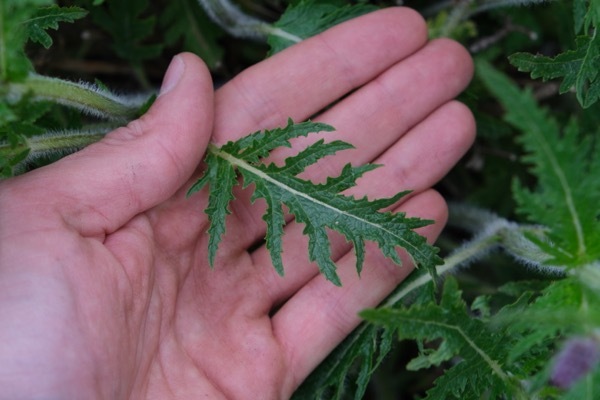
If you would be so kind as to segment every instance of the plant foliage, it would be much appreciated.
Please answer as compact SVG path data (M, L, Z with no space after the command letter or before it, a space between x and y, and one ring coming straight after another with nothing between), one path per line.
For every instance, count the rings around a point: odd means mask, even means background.
M59 22L73 22L78 19L85 17L88 12L78 7L60 7L53 5L51 6L37 9L30 19L26 21L26 27L27 35L32 42L38 42L47 49L54 43L51 37L46 31L50 29L58 30Z
M33 67L25 51L25 47L28 42L36 42L46 47L52 46L52 39L46 31L50 29L56 30L61 22L72 22L85 16L88 12L78 7L58 7L51 1L17 1L5 0L0 3L0 100L0 170L0 177L12 176L15 171L22 171L23 162L31 155L31 148L27 145L28 137L44 134L47 130L41 120L52 108L48 103L33 101L32 93L21 93L17 96L11 88L23 84L33 72Z
M320 33L333 26L355 17L362 15L377 9L375 6L364 4L349 5L342 1L326 1L302 0L296 4L290 5L277 22L272 25L276 29L269 35L268 40L272 54L276 53L300 41Z
M422 343L420 354L407 365L409 369L427 368L433 365L438 366L459 356L445 372L443 376L437 379L435 386L427 394L427 399L478 399L485 395L495 399L507 393L520 393L518 381L514 377L514 371L506 371L502 361L512 344L503 331L490 329L485 320L472 318L454 279L448 278L445 283L441 299L439 304L431 303L404 308L385 308L365 311L361 314L367 321L383 325L396 331L399 339L416 339ZM430 344L440 340L435 347Z
M532 170L538 179L538 187L533 191L516 182L514 189L519 210L531 220L550 227L547 241L538 243L554 258L548 262L558 265L571 266L582 265L600 259L600 231L598 227L599 211L596 203L600 197L600 180L596 179L600 171L600 149L593 135L583 137L575 120L571 120L561 132L557 121L546 111L540 108L531 94L526 92L522 93L504 76L492 69L489 65L482 62L478 67L479 76L485 83L487 88L496 96L507 112L505 119L523 133L519 139L528 153L524 160L532 165Z
M145 15L148 5L147 0L132 0L128 1L112 0L105 0L104 4L95 9L93 13L94 21L113 37L113 47L118 56L129 61L134 65L138 65L143 61L157 57L161 52L164 47L160 44L149 44L148 39L154 31L157 20L155 16L149 16Z
M596 28L600 20L600 3L596 1L576 0L573 5L574 9L574 25L577 33L582 33L577 37L574 50L569 50L554 57L524 53L515 53L509 57L510 62L522 71L530 72L532 78L541 78L545 80L559 78L563 78L560 88L561 94L574 89L581 105L586 108L597 102L600 97L600 83L598 79L598 71L600 67L600 39L597 34Z
M366 240L376 241L384 255L400 265L401 260L395 248L400 247L405 248L417 265L424 266L432 272L439 261L434 248L427 244L424 238L412 230L428 225L431 221L405 217L403 213L382 212L378 211L394 204L409 192L402 192L388 199L369 200L365 197L358 199L340 193L354 186L357 179L376 166L370 165L355 167L346 164L339 176L328 178L325 183L316 184L298 177L306 168L324 157L353 147L346 142L334 141L329 143L319 140L296 155L285 160L281 167L273 163L265 164L262 159L269 156L271 151L282 146L289 147L291 139L308 135L313 132L334 130L329 125L310 122L295 124L290 120L286 127L256 132L235 142L230 142L219 148L210 145L206 159L207 171L190 189L188 194L194 194L206 185L210 186L209 204L206 210L210 221L209 261L213 265L218 245L225 230L225 216L230 213L228 206L233 199L232 188L238 184L237 171L242 175L245 187L254 184L255 189L252 201L262 197L268 205L263 219L268 227L265 238L275 269L283 276L284 266L281 258L285 219L282 205L286 206L297 222L305 225L304 233L309 237L308 247L309 259L317 264L326 278L337 285L341 285L335 265L331 259L327 229L337 231L353 244L357 259L356 266L358 272L362 271Z

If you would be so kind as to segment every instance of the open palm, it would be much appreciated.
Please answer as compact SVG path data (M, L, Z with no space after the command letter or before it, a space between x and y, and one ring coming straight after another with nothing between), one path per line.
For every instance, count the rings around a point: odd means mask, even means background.
M168 78L163 85L163 92L146 116L108 135L104 140L50 166L0 184L0 388L0 398L265 399L288 398L307 375L360 322L356 312L376 305L412 270L408 258L401 269L375 251L368 251L363 274L357 277L350 246L342 238L332 236L332 251L344 287L336 287L325 280L308 260L302 226L291 224L285 228L284 251L285 278L278 276L260 239L264 237L263 204L250 205L250 192L238 190L214 270L207 266L207 193L203 191L186 200L185 191L202 170L196 168L209 141L223 143L260 129L282 126L289 116L297 121L312 117L335 126L338 131L326 137L350 142L357 148L323 160L305 176L316 181L339 171L344 164L373 162L386 165L362 178L352 193L381 198L409 188L415 191L397 207L408 214L439 221L419 231L433 241L447 217L444 200L431 188L465 152L474 137L473 117L463 105L452 100L467 84L473 71L468 54L456 43L446 40L428 42L425 24L413 10L399 8L376 12L341 25L289 49L241 73L213 95L211 79L202 63L192 54L179 55L171 64ZM280 159L289 154L280 150L273 158Z

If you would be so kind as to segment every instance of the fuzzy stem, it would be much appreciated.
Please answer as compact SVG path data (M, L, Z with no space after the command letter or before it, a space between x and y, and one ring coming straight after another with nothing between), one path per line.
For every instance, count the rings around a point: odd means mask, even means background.
M437 275L441 276L450 273L471 262L486 255L495 248L500 247L523 265L548 275L561 276L565 274L564 268L544 264L552 258L541 249L533 242L527 238L527 234L540 237L544 229L540 227L527 225L520 225L498 217L487 211L465 205L451 204L450 209L450 223L454 223L462 228L478 234L474 238L445 258L444 263L437 267ZM432 281L432 275L424 272L422 275L400 287L398 291L390 296L382 305L389 306L396 304L413 291Z
M16 146L12 146L8 143L0 142L0 159L9 159L29 149L29 153L23 163L31 162L42 157L57 155L63 156L76 151L100 140L113 128L111 127L103 127L97 129L81 131L66 131L56 132L25 138L23 144Z
M532 238L536 238L540 241L545 241L545 226L524 225L509 221L488 211L464 204L451 203L450 208L450 216L447 225L462 229L476 236L475 241L479 238L497 235L499 245L516 260L527 267L552 275L564 275L564 267L546 265L554 257L546 253Z
M488 11L497 8L513 6L524 6L528 5L539 4L547 2L554 1L555 0L486 0L476 6L466 17L471 17L482 12Z
M237 37L261 40L265 41L269 24L254 17L248 15L238 8L235 4L228 0L198 0L200 6L204 9L206 13L214 22L231 35Z
M444 264L437 267L437 275L442 276L475 259L489 252L493 248L497 246L500 240L500 236L496 234L477 238L454 252L444 260ZM391 296L387 298L385 302L380 306L393 306L406 297L408 294L432 281L432 275L428 273L424 274L412 281L407 285Z
M139 111L139 104L134 104L116 96L106 91L91 85L42 76L35 74L30 74L24 82L12 83L7 84L9 96L19 97L26 93L32 93L35 99L42 100L49 100L67 106L75 108L92 115L118 121L129 121L138 117Z
M465 20L469 10L471 2L471 0L463 0L454 6L454 7L448 15L446 22L442 28L440 34L441 37L450 37L452 33L463 20Z
M257 18L248 15L238 8L235 4L228 0L198 0L198 2L212 20L232 36L237 37L265 41L269 35L280 37L295 43L302 41L302 38L285 31Z

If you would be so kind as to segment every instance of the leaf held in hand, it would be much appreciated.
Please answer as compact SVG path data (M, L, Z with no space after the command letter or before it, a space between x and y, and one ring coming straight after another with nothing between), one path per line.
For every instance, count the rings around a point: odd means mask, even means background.
M325 183L317 184L296 176L322 158L353 146L341 141L326 143L321 139L297 154L286 159L283 165L265 164L262 160L278 147L291 147L290 140L316 132L334 130L331 126L321 123L307 122L295 124L290 120L286 127L256 132L235 142L230 142L220 147L210 146L205 160L207 167L205 174L189 189L188 195L195 193L206 185L210 186L209 202L206 211L210 221L209 260L213 265L218 246L225 231L225 219L229 212L229 203L234 199L232 188L238 184L237 171L242 176L245 187L254 184L255 188L252 201L262 197L268 205L263 219L267 226L265 241L276 270L283 275L284 268L281 256L285 221L283 204L297 221L305 225L304 233L309 239L308 248L310 260L316 263L326 278L337 285L341 285L331 253L328 230L338 231L353 245L356 253L356 269L360 273L364 263L365 241L369 240L377 243L382 253L396 263L402 264L396 248L403 247L418 265L423 265L431 272L440 261L436 249L429 245L423 237L415 233L414 229L429 225L431 221L407 217L402 213L381 212L380 210L392 205L409 192L402 192L390 198L374 200L369 200L365 197L359 199L339 193L354 186L357 179L377 166L367 165L356 167L346 164L339 176L328 178Z

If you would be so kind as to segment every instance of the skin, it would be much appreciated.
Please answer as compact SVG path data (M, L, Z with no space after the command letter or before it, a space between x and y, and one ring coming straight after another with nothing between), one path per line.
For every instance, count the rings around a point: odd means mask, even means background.
M249 205L250 191L239 189L213 271L207 264L206 190L186 200L185 191L203 170L198 166L209 141L220 144L260 129L284 125L288 117L298 121L311 117L337 127L327 140L344 139L357 148L326 159L304 174L315 181L339 171L346 162L385 164L362 179L352 193L378 199L408 188L415 191L394 209L438 222L418 231L433 242L445 223L447 212L444 200L432 188L470 147L476 130L469 109L453 100L467 85L473 72L470 57L460 45L449 40L428 41L425 23L415 12L402 7L371 13L336 27L253 66L214 93L209 74L202 62L190 53L176 56L163 83L163 92L145 116L109 134L104 140L45 168L0 183L0 399L40 398L157 399L288 399L301 382L359 322L358 311L377 305L413 268L407 256L401 268L384 259L374 247L368 247L364 272L357 278L351 247L340 237L332 236L332 251L344 286L339 288L326 281L308 260L301 226L288 224L284 240L285 278L276 275L260 238L264 235L263 204ZM290 153L281 150L273 155L274 162ZM341 101L315 117L320 110L343 97ZM311 141L299 140L295 151Z

